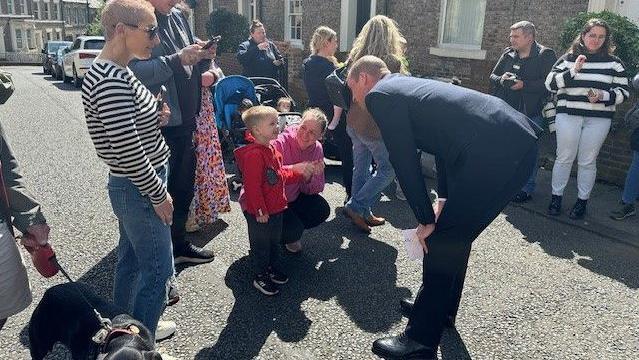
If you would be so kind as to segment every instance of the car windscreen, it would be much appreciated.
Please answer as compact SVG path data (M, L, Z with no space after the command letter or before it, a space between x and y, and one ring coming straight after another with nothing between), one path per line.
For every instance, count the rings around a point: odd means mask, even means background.
M53 43L48 43L47 46L47 51L50 53L56 53L59 48L68 46L71 43L63 42L57 42Z
M103 40L86 40L84 44L84 48L90 50L100 50L104 47L105 41Z

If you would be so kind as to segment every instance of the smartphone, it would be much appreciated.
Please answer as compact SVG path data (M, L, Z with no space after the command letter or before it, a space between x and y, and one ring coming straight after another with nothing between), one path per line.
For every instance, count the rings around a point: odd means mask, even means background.
M165 98L167 91L167 89L165 85L162 85L159 92L157 97L157 101L158 111L161 111L164 103L165 102Z
M591 88L588 91L587 96L590 97L594 97L598 96L598 92L595 89Z
M209 40L202 48L204 50L208 49L219 42L221 39L221 35L217 35Z

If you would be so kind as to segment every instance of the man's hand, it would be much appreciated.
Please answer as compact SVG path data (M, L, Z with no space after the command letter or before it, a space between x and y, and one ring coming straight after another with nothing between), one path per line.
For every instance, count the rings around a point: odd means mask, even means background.
M46 223L42 224L36 224L32 225L26 229L25 237L36 242L38 246L43 246L48 243L50 228Z
M578 56L575 62L574 69L575 72L580 72L583 66L587 59L585 55L584 56L583 54Z
M439 217L445 205L446 200L439 200L439 199L434 203L433 204L433 209L435 216L435 222L437 223Z
M426 243L427 238L434 232L435 228L435 224L426 224L428 225L419 224L416 229L416 234L426 254L427 252L428 254L428 249Z
M206 53L206 50L201 50L201 46L197 44L193 44L187 46L179 51L178 55L181 61L182 65L194 65L204 58L204 54Z
M524 82L521 80L515 80L515 84L509 88L512 90L516 90L514 91L521 90L524 86Z
M501 79L502 83L505 79L506 80L512 77L513 75L514 77L514 74L510 72L506 72L502 74Z
M269 44L268 41L264 41L258 44L257 45L258 49L263 50L267 50L269 48Z
M284 62L280 59L276 59L278 60L274 60L273 63L276 66L281 66L283 63Z
M269 215L267 214L268 215L256 216L256 221L259 223L267 223L269 219Z
M173 207L173 201L171 196L167 192L167 198L161 203L157 205L153 205L155 211L158 216L164 224L168 226L172 225L174 208Z

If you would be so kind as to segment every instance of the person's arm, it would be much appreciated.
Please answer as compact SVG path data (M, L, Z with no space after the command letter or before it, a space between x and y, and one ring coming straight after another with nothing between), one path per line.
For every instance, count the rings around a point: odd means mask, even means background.
M162 56L152 57L146 60L133 59L128 65L137 78L147 87L155 87L164 84L175 74L184 74L184 68L182 65L179 55L177 53L166 56Z
M408 106L401 98L392 99L389 95L376 92L366 96L366 106L378 125L389 153L389 157L397 178L411 208L418 222L423 225L435 224L435 216L421 172L421 168L416 145L413 135L413 129L409 115Z
M311 195L320 193L324 190L325 182L325 176L323 168L322 171L312 175L308 182L303 182L300 187L300 190L302 193ZM316 162L324 161L323 149L321 144L317 143L315 150L311 158L311 161Z
M540 56L540 65L542 69L542 78L538 79L530 80L524 80L524 85L522 89L523 92L537 94L540 96L546 95L548 90L545 85L545 81L547 76L551 71L553 66L557 60L554 50L550 49L545 49Z
M250 42L244 42L239 45L237 55L236 55L238 60L243 67L250 67L253 61L257 56L259 50L257 46L255 46Z
M335 130L339 124L341 117L341 115L343 110L342 108L337 106L333 106L334 114L332 119L330 123L328 124L327 129L330 130Z
M95 85L92 96L97 109L97 116L103 124L109 144L118 161L118 167L123 173L138 189L142 195L148 196L154 205L159 205L167 199L167 189L152 165L144 149L139 136L135 121L137 107L133 90L128 82L123 79L109 79ZM116 101L118 111L114 111Z
M13 224L21 233L26 233L29 228L35 225L46 224L46 220L41 210L41 206L29 191L25 188L23 178L18 164L8 143L2 126L0 126L0 158L2 169L2 174L8 199L10 215L13 217Z
M566 56L559 58L554 65L552 69L546 78L545 85L547 90L553 92L557 92L559 89L569 87L573 79L576 74L569 66Z
M496 89L504 86L501 83L502 76L505 72L504 68L505 66L507 53L503 53L500 57L497 63L492 71L490 75L490 81L493 86Z
M606 106L617 105L621 104L630 97L630 88L628 79L625 68L622 62L619 60L614 63L613 70L614 72L612 86L607 92L607 94L604 94L604 103Z

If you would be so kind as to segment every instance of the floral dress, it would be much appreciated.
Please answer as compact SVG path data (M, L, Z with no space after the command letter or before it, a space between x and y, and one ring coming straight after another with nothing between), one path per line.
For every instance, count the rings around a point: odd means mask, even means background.
M193 200L191 204L189 215L189 223L201 226L215 222L218 218L218 214L230 211L229 191L225 171L215 118L211 90L207 87L202 87L201 111L196 119L195 143L196 147L196 170Z

